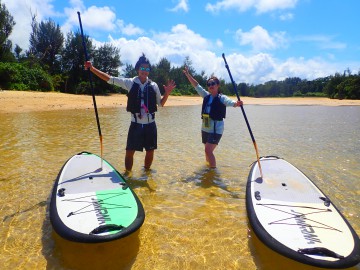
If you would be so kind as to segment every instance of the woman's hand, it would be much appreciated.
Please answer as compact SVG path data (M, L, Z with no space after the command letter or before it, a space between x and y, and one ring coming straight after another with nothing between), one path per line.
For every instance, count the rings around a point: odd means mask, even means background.
M185 75L185 76L189 76L190 74L187 66L185 66L183 72Z
M183 72L193 87L195 87L199 84L198 83L192 76L189 72L188 68L186 65L183 70Z

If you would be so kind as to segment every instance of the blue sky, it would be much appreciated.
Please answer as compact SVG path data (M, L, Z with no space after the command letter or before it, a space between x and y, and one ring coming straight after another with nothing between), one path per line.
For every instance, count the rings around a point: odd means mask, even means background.
M85 34L89 35L97 46L107 42L120 48L121 62L134 64L143 51L154 65L165 56L173 66L182 65L186 56L190 58L197 73L204 71L207 76L214 74L229 82L228 74L220 54L225 53L230 68L235 81L256 84L272 80L282 80L288 77L297 77L310 80L335 74L349 68L356 75L360 70L360 37L358 27L360 20L357 14L360 9L360 1L354 0L200 0L133 0L129 1L111 0L106 1L88 0L1 0L13 16L16 24L10 39L25 50L28 49L31 18L31 13L36 14L38 22L50 18L59 24L65 34L70 31L76 31L79 27L77 11L81 12L82 21Z

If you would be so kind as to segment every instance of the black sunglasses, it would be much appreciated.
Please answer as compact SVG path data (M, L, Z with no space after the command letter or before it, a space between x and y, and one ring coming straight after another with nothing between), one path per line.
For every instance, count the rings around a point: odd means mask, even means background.
M209 87L219 84L217 82L211 81L213 82L208 82L207 85Z

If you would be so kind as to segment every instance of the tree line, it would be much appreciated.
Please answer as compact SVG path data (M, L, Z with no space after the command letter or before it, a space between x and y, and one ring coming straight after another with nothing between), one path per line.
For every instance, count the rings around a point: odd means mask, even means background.
M83 67L85 60L81 34L79 30L68 32L65 37L60 28L51 18L37 23L36 15L32 15L31 30L29 41L29 48L25 51L18 45L13 46L9 37L16 23L4 4L0 2L0 89L21 90L52 91L79 94L91 94L88 76ZM352 74L348 68L341 75L340 73L311 81L297 77L287 78L281 81L273 80L262 84L254 85L239 82L236 86L240 96L265 97L319 96L340 99L360 99L360 69L358 74ZM171 95L195 95L196 93L183 74L182 69L186 66L200 84L205 86L207 78L204 71L199 74L194 70L190 57L185 57L183 65L179 67L173 67L167 58L163 58L152 66L151 79L161 85L166 84L170 77L178 85ZM120 50L112 45L107 43L97 47L93 43L89 36L85 35L85 44L94 66L103 71L114 76L133 77L137 75L132 64L122 64ZM97 79L93 81L96 94L104 94L118 92L126 93L124 90ZM233 85L220 78L222 92L227 95L234 95ZM122 74L118 71L122 68Z

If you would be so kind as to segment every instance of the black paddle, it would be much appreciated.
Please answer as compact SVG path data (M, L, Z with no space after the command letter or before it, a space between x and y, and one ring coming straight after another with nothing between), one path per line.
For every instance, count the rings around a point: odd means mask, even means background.
M263 178L262 168L261 167L257 145L254 137L249 123L244 109L242 105L240 105L245 121L249 131L253 144L256 152L257 160L259 167L261 178ZM233 79L228 65L225 56L224 52L222 55L225 63L225 66L228 72L233 85L234 91L236 95L238 100L240 101L240 97L238 93L236 85Z
M103 152L103 143L101 130L99 118L97 108L95 96L95 93L92 80L92 75L90 69L88 69L89 80L91 88L93 101L96 118L99 136L100 140L101 152L101 168L102 170ZM82 24L81 19L80 12L77 12L80 26L81 33L83 46L85 57L86 61L90 61L89 60L86 47L85 39L84 37Z

